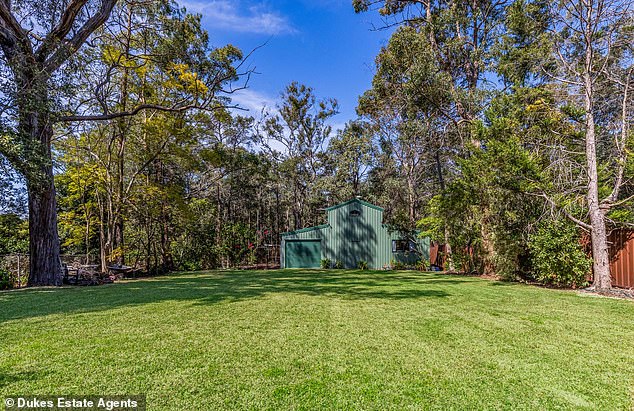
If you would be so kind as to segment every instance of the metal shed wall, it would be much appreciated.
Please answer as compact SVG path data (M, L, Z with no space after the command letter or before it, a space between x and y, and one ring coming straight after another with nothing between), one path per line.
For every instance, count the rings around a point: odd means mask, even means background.
M421 254L405 252L392 253L392 240L398 240L403 239L399 232L391 232L387 226L383 224L383 209L376 206L360 200L352 200L341 204L328 208L328 224L287 233L282 235L281 260L281 266L285 267L284 251L286 240L297 239L321 239L322 259L330 259L333 264L337 261L342 261L346 268L356 268L359 261L366 261L371 269L381 269L390 265L392 260L411 265L415 264L420 258L429 259L429 239L417 239L417 249ZM353 211L359 215L352 216Z
M282 240L280 250L280 267L285 269L285 252L286 240L300 240L322 239L322 259L324 254L323 250L325 245L323 240L325 236L324 232L329 229L329 224L319 226L302 229L287 233L282 234Z

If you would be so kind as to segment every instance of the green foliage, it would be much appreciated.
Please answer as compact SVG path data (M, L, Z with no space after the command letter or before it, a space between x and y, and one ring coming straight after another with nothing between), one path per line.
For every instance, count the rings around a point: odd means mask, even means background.
M98 235L99 223L98 201L95 194L98 189L102 177L101 170L93 163L88 162L83 164L69 165L64 172L56 175L55 179L58 195L58 229L63 253L75 254L88 254L99 249L99 239ZM68 150L65 155L70 159L76 152Z
M264 123L264 134L260 136L260 142L269 155L276 162L276 172L287 187L289 194L289 203L292 219L289 229L295 229L320 223L310 211L325 206L324 193L333 187L329 187L322 178L329 162L324 150L324 145L330 136L332 128L327 121L338 112L338 102L334 99L318 99L312 87L292 81L283 91L280 103L277 108L278 114L267 114ZM285 150L279 151L280 146Z
M390 263L390 266L392 270L404 270L407 268L406 264L398 260L394 259L392 259Z
M29 240L28 227L28 221L15 214L0 214L0 255L4 254L21 253L28 253L28 244Z
M344 265L343 261L337 259L333 267L335 269L343 269L345 265Z
M176 258L177 268L184 270L196 270L214 268L219 265L219 258L216 247L216 211L214 205L205 199L192 199L189 203L186 212L181 215L181 222L183 231L172 244L174 254Z
M333 195L333 200L340 201L346 201L366 191L364 184L373 165L375 148L373 144L371 131L366 123L359 121L353 121L346 124L344 130L339 130L335 136L330 139L327 151L324 156L324 161L327 173L320 184L320 188L325 189Z
M530 250L533 270L535 278L542 283L567 287L583 287L587 285L587 277L591 270L592 259L587 256L581 245L579 231L574 225L566 221L555 220L542 223L536 232L530 236L528 245Z
M422 259L416 264L415 268L419 271L429 271L430 267L430 261L426 259Z
M361 270L367 270L368 268L368 263L366 261L362 260L359 260L357 264L357 268Z
M256 245L256 234L254 230L246 224L238 222L239 223L233 223L224 224L221 231L220 242L216 249L218 256L226 261L228 267L235 267L248 260L253 253Z
M531 191L533 182L540 180L539 167L531 154L524 149L517 138L511 136L505 139L487 139L486 150L477 150L468 158L459 162L463 174L448 185L444 194L437 196L430 202L429 217L422 219L419 223L423 233L438 241L443 241L445 226L450 234L454 263L464 271L493 272L505 278L513 279L518 275L522 275L526 240L526 227L536 216L537 208L532 197L524 194Z
M321 259L320 263L320 267L323 269L327 269L331 268L332 264L331 260L327 258L325 259Z
M499 39L494 53L497 58L497 71L508 83L526 85L532 78L543 76L541 69L550 57L549 53L552 51L552 38L547 29L550 23L550 18L547 1L541 0L516 0L508 6L505 22L506 29Z
M0 290L4 290L13 288L13 282L11 278L10 273L6 270L2 268L0 268Z

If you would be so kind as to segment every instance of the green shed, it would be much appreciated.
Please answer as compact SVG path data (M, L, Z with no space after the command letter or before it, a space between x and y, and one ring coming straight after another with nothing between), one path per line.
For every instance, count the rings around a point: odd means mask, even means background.
M381 269L391 265L392 261L397 261L405 264L412 265L423 259L429 260L429 239L411 238L383 224L383 209L360 199L353 199L326 209L328 224L296 230L282 234L281 251L281 266L285 268L318 268L322 259L329 259L333 264L340 260L346 268L357 268L359 261L366 261L370 269Z

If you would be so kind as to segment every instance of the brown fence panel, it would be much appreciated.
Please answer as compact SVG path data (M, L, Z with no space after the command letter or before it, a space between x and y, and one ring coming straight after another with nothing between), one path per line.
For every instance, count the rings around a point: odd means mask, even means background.
M430 265L432 268L437 267L444 271L445 260L446 256L445 255L445 244L441 244L437 242L431 242L430 249Z
M612 285L627 288L634 288L634 231L630 230L613 230L608 237L610 252L610 269L612 277Z

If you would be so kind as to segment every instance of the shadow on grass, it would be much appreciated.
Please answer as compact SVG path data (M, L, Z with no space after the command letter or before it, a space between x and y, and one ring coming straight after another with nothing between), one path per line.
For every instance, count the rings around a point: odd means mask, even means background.
M11 384L21 381L34 381L41 378L46 374L42 371L37 372L33 371L17 372L0 370L0 389Z
M169 276L129 281L96 287L47 288L20 290L0 293L0 323L11 320L57 314L65 314L108 310L120 307L168 301L195 301L200 304L213 304L223 301L237 301L261 297L273 293L292 293L310 296L329 296L345 299L417 299L446 297L450 295L444 290L429 288L436 285L464 282L462 280L439 278L431 274L395 272L342 270L278 270L274 271L218 271L195 273L179 273Z

